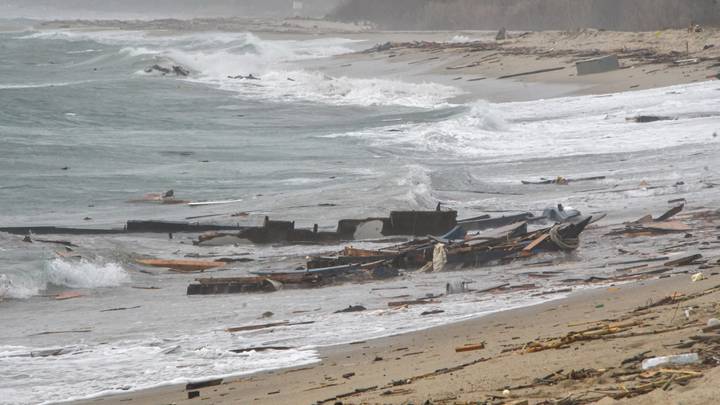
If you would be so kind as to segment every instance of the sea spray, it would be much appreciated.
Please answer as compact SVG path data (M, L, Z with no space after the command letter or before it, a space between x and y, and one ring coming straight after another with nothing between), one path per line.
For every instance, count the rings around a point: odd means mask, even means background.
M334 77L317 71L293 68L292 62L329 57L355 51L350 45L358 41L339 38L329 38L306 40L264 40L250 33L227 33L212 35L201 33L168 37L128 31L110 32L47 31L32 34L23 38L77 41L94 41L108 45L123 46L117 51L122 57L135 59L139 66L135 73L145 75L144 68L151 64L180 65L190 69L194 74L188 80L195 82L214 85L222 89L235 92L242 97L284 102L292 102L300 100L337 105L384 106L403 106L421 108L442 107L447 106L447 100L464 92L454 87L433 83L415 83L389 79L369 78ZM262 80L244 80L231 77L253 75Z
M0 301L4 299L25 299L37 294L39 290L36 286L28 286L23 282L14 281L8 274L0 274Z
M434 208L438 202L432 195L432 181L430 171L426 168L420 165L407 165L408 173L396 182L399 187L407 189L405 196L406 200L405 203L412 208L421 210Z
M82 259L78 261L61 259L59 258L49 261L46 268L47 281L52 284L74 288L91 288L119 286L123 283L130 281L130 276L121 266L115 263L110 263L98 264Z

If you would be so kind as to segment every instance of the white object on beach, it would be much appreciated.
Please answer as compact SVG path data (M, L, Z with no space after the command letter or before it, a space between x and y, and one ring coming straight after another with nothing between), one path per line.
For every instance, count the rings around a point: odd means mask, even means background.
M510 395L510 391L507 389L506 389L502 392L503 396L508 397Z
M705 277L703 273L702 272L698 272L698 273L693 274L691 278L692 282L697 282L705 279Z
M447 254L445 248L445 244L439 243L435 245L433 253L433 261L432 259L433 267L433 272L439 272L443 271L444 267L447 262Z
M212 201L196 202L192 202L188 203L189 206L194 207L198 206L215 205L228 204L241 202L244 200L240 199L235 199L237 200L228 200Z
M683 365L696 363L700 361L699 357L697 353L688 353L684 354L667 356L656 357L644 360L642 363L642 369L645 370L656 367L664 365Z
M709 327L713 327L719 325L720 325L720 320L716 318L710 318L707 323L708 328Z

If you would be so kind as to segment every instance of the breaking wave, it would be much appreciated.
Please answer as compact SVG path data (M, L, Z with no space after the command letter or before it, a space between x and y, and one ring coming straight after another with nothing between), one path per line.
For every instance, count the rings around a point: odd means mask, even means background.
M130 276L121 266L115 263L96 264L83 259L79 261L68 261L60 259L54 259L47 264L46 275L47 273L47 281L52 284L74 288L87 288L110 287L118 286L126 282L130 281Z
M408 206L414 209L433 209L437 203L437 199L432 196L432 179L429 169L420 165L407 165L408 173L397 181L398 188L407 190L404 196L405 202Z
M5 299L25 299L38 294L39 288L32 286L28 286L23 283L20 284L14 281L6 274L0 274L0 300Z
M73 288L90 288L113 287L119 286L130 281L130 274L117 263L95 263L83 259L79 261L64 260L58 258L46 262L43 266L42 271L29 271L18 274L0 274L0 299L25 299L37 295L42 291L47 289L49 285Z
M190 69L192 74L188 80L212 85L236 93L241 97L258 98L271 101L290 102L299 100L330 104L370 106L403 106L421 108L428 108L445 105L447 100L462 93L458 88L432 83L414 83L395 80L371 78L353 78L342 76L332 76L309 69L299 69L296 63L305 60L324 58L354 52L353 44L362 41L339 38L326 38L307 40L264 40L250 33L199 33L171 36L152 35L141 31L118 31L84 32L59 30L34 33L22 38L79 41L87 41L119 47L119 57L133 59L138 67L137 73L142 74L145 67L154 64L168 65L177 64ZM262 80L233 79L229 77L245 77L252 74Z
M697 143L717 142L718 138L713 136L717 131L716 111L720 110L720 93L716 82L705 82L664 88L599 96L583 96L510 103L491 103L480 101L470 105L462 112L448 119L432 122L400 124L396 126L330 135L325 137L360 137L371 146L398 155L412 155L435 159L461 159L478 158L489 161L644 151ZM643 115L668 117L659 123L637 123L632 118Z

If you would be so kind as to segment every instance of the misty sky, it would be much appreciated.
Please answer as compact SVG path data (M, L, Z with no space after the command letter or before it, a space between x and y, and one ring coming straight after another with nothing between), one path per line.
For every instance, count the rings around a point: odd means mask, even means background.
M0 0L0 18L14 18L21 17L51 19L84 18L144 18L179 17L181 18L215 16L241 16L285 17L292 14L292 0ZM303 0L306 14L310 16L322 16L343 0Z

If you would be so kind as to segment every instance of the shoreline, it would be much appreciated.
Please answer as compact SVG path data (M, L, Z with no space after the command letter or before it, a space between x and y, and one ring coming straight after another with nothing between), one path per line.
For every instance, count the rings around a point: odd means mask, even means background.
M636 282L620 286L603 286L574 293L569 297L515 309L506 310L440 326L360 342L318 348L320 362L294 369L276 369L232 378L217 387L200 389L200 398L188 399L184 385L175 385L86 400L80 402L181 403L206 399L218 403L237 403L252 397L256 403L311 403L345 394L358 389L364 390L342 401L374 403L398 403L430 399L437 402L475 400L491 395L502 396L502 387L526 384L558 370L579 367L612 367L646 346L625 346L619 355L613 342L606 342L588 359L565 358L552 351L517 359L502 355L503 345L532 341L539 337L561 336L573 329L558 322L560 318L569 323L597 321L593 316L616 317L627 313L649 301L656 301L676 291L694 292L716 282L717 278L691 285L688 274L666 280ZM508 52L497 62L489 63L497 49L470 52L471 43L443 48L414 48L404 45L373 53L354 53L326 59L314 60L302 64L334 76L375 77L458 85L468 92L458 101L471 102L479 98L495 102L511 102L585 94L604 94L617 91L637 90L698 81L712 60L684 67L668 67L666 63L645 63L638 78L636 69L629 67L610 72L580 77L571 74L576 56L557 52L545 57L519 51L525 48L540 52L550 49L545 42L564 37L566 33L533 33L498 46ZM415 36L441 41L449 32L362 33L347 35L399 41ZM563 386L532 393L536 398L557 399ZM506 79L500 76L551 68L559 65L565 69ZM479 344L484 340L486 348L475 351L455 353L454 349L469 343ZM599 251L592 263L572 262L574 268L611 261ZM633 198L634 210L647 211L650 199ZM579 52L583 48L579 42L570 41L564 46ZM635 33L608 33L616 41ZM654 339L650 346L661 356L660 344ZM718 48L711 49L708 55L720 61ZM398 379L413 380L411 384L392 385ZM616 220L627 211L608 212ZM487 363L497 369L487 373L482 365ZM474 66L450 70L461 62ZM654 69L665 69L668 73L658 74L648 73ZM655 241L646 241L645 247L655 248ZM607 242L600 247L611 250L613 242ZM543 270L557 270L558 264L554 263ZM564 197L571 192L569 187L561 191ZM608 46L600 52L614 50ZM523 164L524 159L511 162ZM699 205L708 201L693 201Z
M606 285L574 293L566 297L526 307L506 310L471 319L418 331L364 341L318 348L320 361L312 364L261 372L225 379L221 385L200 389L200 400L210 400L215 403L235 403L252 397L252 403L264 404L283 403L335 403L329 399L359 390L358 394L349 395L344 403L401 403L429 400L444 404L442 396L453 391L452 401L475 401L490 395L502 396L503 387L527 384L556 370L581 367L611 368L624 359L650 348L655 356L681 351L661 348L664 336L648 341L632 337L624 351L613 341L592 342L592 353L582 352L587 358L576 358L571 352L552 350L510 357L502 352L506 348L542 338L563 335L571 331L630 313L637 308L673 295L697 293L718 287L719 279L716 274L700 282L692 283L688 275L679 275L669 278L640 281L619 285ZM173 385L73 402L79 404L129 402L134 404L193 403L197 399L189 399L184 385ZM669 334L669 339L696 333L709 316L698 311L691 326ZM485 345L482 350L457 353L453 350L469 343ZM675 325L687 326L683 316L673 316ZM407 384L397 384L403 389L389 389L397 380L413 380ZM720 290L702 298L703 302L720 297ZM448 370L465 364L456 371L427 376L441 370ZM549 386L544 395L550 398L564 387L552 391ZM512 395L520 398L522 390L513 390ZM668 310L664 308L662 313L666 318Z

